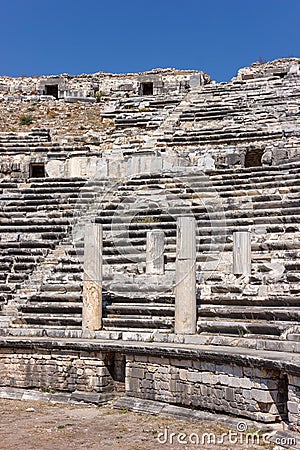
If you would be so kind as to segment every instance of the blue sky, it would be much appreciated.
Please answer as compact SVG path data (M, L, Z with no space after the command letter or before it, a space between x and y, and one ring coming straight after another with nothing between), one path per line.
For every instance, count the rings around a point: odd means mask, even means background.
M71 75L101 71L118 73L142 71L160 67L174 67L180 69L195 69L207 71L216 81L226 81L235 75L239 68L249 65L260 58L267 60L290 56L300 57L300 0L118 0L1 0L0 55L0 75L16 76L67 73Z

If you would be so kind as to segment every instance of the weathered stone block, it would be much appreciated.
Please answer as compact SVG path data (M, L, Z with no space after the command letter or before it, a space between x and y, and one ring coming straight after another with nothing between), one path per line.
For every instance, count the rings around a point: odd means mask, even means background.
M251 392L252 398L261 403L274 403L274 399L272 396L270 391L261 390L257 389L252 389Z
M234 232L233 237L233 273L240 275L249 275L251 272L251 251L250 232L243 232L237 231L239 232Z
M146 253L146 274L155 274L160 275L164 274L164 258L165 236L163 231L154 230L147 232Z
M287 404L288 412L292 414L299 414L299 403L297 402L292 401L288 401Z
M177 225L177 240L176 263L176 277L175 300L175 332L178 333L195 334L196 330L196 234L195 219L192 217L179 217Z
M102 325L102 238L102 225L98 224L91 224L86 226L85 233L84 258L84 271L83 294L82 325L82 329L85 331L92 331L101 329Z

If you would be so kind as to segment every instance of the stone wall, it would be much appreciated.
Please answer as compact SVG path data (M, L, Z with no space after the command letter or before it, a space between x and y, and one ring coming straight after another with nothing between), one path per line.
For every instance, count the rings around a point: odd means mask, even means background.
M299 376L289 375L288 380L289 378L289 384L288 401L287 405L288 413L288 418L290 423L296 426L300 426L300 418L299 414L300 410L300 378Z
M29 389L40 389L47 392L79 392L86 393L86 400L90 398L100 402L102 397L107 400L111 398L114 387L113 380L109 370L110 361L108 353L64 350L53 349L51 350L36 349L32 348L32 350L15 347L16 348L2 348L0 352L0 386Z
M281 354L272 353L269 358L262 359L262 353L241 349L237 352L223 346L224 351L215 350L208 346L198 346L181 343L168 344L119 340L79 339L75 341L71 339L29 338L17 340L7 337L0 340L0 396L12 393L16 390L27 392L33 390L48 393L51 401L81 400L98 404L112 399L117 391L122 390L120 383L125 382L125 394L129 403L139 399L150 400L202 410L231 414L266 423L278 422L287 419L291 425L299 426L300 383L298 373L298 360L291 364L283 359Z
M200 170L220 169L230 167L274 166L299 160L300 131L298 122L299 106L299 58L287 58L262 64L258 63L240 70L237 78L225 83L212 83L206 73L195 71L180 71L172 69L161 69L135 74L111 74L99 73L88 75L16 78L0 77L0 129L5 132L10 131L27 130L38 127L50 128L49 142L58 143L65 148L39 147L31 151L30 158L50 159L48 176L92 176L102 170L102 159L122 158L127 152L136 153L146 150L158 150L166 154L173 152L187 159ZM29 154L28 145L20 145L14 148L5 139L16 139L7 134L0 137L3 158L0 162L1 172L6 176L17 176L23 169L20 165L20 158ZM67 101L56 101L53 95L43 95L55 87L58 98ZM143 86L150 83L152 95L143 90ZM86 104L76 100L90 100ZM29 120L30 124L23 124L22 120ZM74 148L80 144L84 149Z
M44 96L48 94L47 86L57 86L57 94L59 98L71 101L73 99L95 99L95 95L111 95L112 93L121 96L127 93L141 95L143 95L142 88L142 83L153 83L153 94L157 95L166 93L183 92L190 89L210 82L210 78L205 72L194 70L156 69L146 72L127 74L115 74L100 72L93 74L84 74L75 76L71 76L66 74L49 76L32 77L24 76L17 78L13 78L5 76L0 77L0 98L10 96L14 97L19 96Z
M126 370L126 395L131 396L199 408L239 415L263 422L273 422L279 420L285 413L285 405L286 401L285 394L284 378L280 377L280 371L254 367L241 367L234 363L218 364L195 360L181 360L173 358L160 358L148 356L129 355L127 359Z
M296 75L300 73L299 58L294 58L281 58L274 61L264 62L266 61L258 61L252 64L250 67L246 67L239 70L236 79L239 80L250 80L256 78L277 76L278 77L283 77L287 75Z

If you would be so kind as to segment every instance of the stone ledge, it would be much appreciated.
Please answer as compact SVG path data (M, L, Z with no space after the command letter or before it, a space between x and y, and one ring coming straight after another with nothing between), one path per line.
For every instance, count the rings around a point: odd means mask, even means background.
M114 402L113 407L117 409L125 409L136 412L157 415L163 414L169 416L180 419L190 420L200 422L216 422L236 428L241 421L250 429L254 426L267 431L282 429L283 424L263 424L249 419L233 417L221 414L198 410L193 410L189 408L174 405L152 400L146 400L134 397L125 396L119 398Z
M7 337L0 337L0 347L7 348L46 349L51 351L59 349L91 352L92 351L117 352L125 354L146 355L182 359L202 360L209 362L227 363L229 361L233 361L237 365L253 367L263 367L268 369L283 370L292 375L299 375L300 371L300 355L293 353L260 350L236 347L171 343L143 342L135 341L113 340L81 339L70 339L56 338L56 339L37 337Z
M279 338L266 338L246 337L248 338L234 336L197 334L193 335L179 335L172 333L150 332L138 332L110 331L104 330L84 333L80 330L64 329L51 329L13 328L2 328L0 331L0 337L13 337L26 338L47 337L53 339L92 339L110 341L126 341L164 343L177 344L198 345L227 346L245 349L250 348L250 349L281 352L296 353L300 353L300 335L290 335L287 339Z
M40 401L54 403L58 403L69 404L82 405L82 403L90 403L100 405L112 400L115 396L114 393L100 393L77 391L70 393L57 392L55 393L49 393L31 389L14 388L6 387L0 387L0 399L10 399L26 401Z

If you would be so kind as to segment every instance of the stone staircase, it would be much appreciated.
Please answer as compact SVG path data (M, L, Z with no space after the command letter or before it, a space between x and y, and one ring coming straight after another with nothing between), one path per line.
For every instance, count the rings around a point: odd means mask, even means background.
M10 132L0 132L0 148L4 148L6 150L7 147L23 147L28 148L28 146L37 146L41 144L41 143L50 142L51 140L49 129L45 129L37 128L39 129L34 129L29 132L20 133Z
M59 245L68 235L70 231L70 220L73 215L73 205L76 201L79 190L85 181L81 179L68 179L32 178L28 183L21 183L17 180L0 180L0 199L1 209L0 232L1 238L0 242L1 254L0 259L1 269L1 280L0 285L1 301L5 315L14 314L16 307L20 309L29 292L35 287L31 276L40 271L47 256L56 250ZM19 323L21 317L15 317L12 321Z
M162 121L166 119L170 113L181 101L184 95L184 94L169 95L152 96L142 97L134 95L127 98L123 98L113 102L101 115L102 119L110 120L114 120L116 130L133 127L148 129L156 129L161 125Z
M153 140L153 136L156 131L162 127L165 128L165 122L172 114L181 103L186 93L165 94L150 96L128 95L128 97L114 98L107 99L105 105L101 111L100 115L105 128L102 133L100 147L105 152L110 148L123 148L125 152L128 150L137 152L137 149L145 148L149 148L149 144ZM150 148L154 148L151 144Z
M297 125L299 112L300 98L299 76L287 77L282 78L273 76L269 78L257 78L253 80L233 80L228 83L211 84L195 89L188 94L188 99L172 131L160 128L160 135L157 140L157 147L175 148L183 155L195 152L200 155L210 153L220 168L229 163L226 159L231 152L241 156L244 150L252 146L263 149L270 148L275 155L275 164L281 163L295 157L297 153L297 144L299 140L299 125Z

